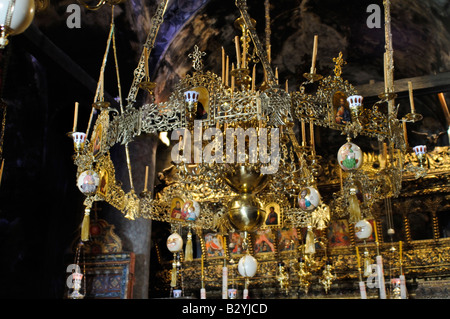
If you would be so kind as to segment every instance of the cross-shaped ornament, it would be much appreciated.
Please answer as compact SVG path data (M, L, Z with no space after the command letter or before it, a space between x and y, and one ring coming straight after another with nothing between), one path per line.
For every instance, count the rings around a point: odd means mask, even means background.
M203 68L203 63L201 57L206 55L206 53L199 50L198 46L196 44L194 47L194 52L189 54L188 57L192 59L193 68L197 71L201 71Z

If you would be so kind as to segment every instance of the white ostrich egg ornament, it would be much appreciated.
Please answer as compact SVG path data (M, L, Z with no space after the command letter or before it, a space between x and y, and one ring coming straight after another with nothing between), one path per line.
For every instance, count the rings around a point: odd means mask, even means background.
M305 211L311 211L318 207L320 203L320 195L316 188L310 187L306 187L302 189L301 190L298 196L298 202L301 209Z
M99 176L95 171L91 170L86 170L80 174L77 180L77 185L79 189L82 193L86 195L90 195L94 194L97 190L99 183Z
M238 270L240 274L244 277L252 277L256 274L257 268L257 261L253 256L249 255L244 255L239 261L238 266Z
M359 146L350 142L348 142L341 146L337 154L337 159L340 166L344 171L351 171L356 170L360 168L363 162L363 154Z
M0 0L0 25L9 27L10 31L8 33L12 35L19 34L23 32L29 27L33 20L35 12L35 0L15 0L15 3L11 6L10 10L11 18L9 25L7 25L7 19L8 9L12 0Z
M177 233L173 233L167 238L167 242L166 243L167 247L170 252L177 252L181 250L183 246L183 240L179 234Z
M360 239L367 239L372 233L372 227L370 223L366 220L359 220L355 225L355 235Z

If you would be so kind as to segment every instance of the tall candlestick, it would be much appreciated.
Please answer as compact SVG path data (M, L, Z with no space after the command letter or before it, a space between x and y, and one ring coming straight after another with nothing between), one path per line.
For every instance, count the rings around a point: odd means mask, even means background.
M413 95L412 83L413 82L409 81L408 82L409 97L410 101L411 113L415 114L415 109Z
M145 69L145 75L148 80L149 78L149 71L148 62L149 56L147 47L144 47L144 51L145 59L144 63Z
M402 241L399 241L399 260L401 266L402 263Z
M310 122L310 142L312 149L313 154L315 154L315 150L314 133L314 125L312 119Z
M235 40L236 53L237 59L237 68L240 68L241 66L241 54L240 50L239 37L237 36L236 35Z
M256 73L256 65L253 66L252 79L252 92L256 91L255 90Z
M148 171L149 167L147 166L146 165L145 176L145 181L144 192L148 191L147 190L148 178Z
M247 66L246 59L247 61L247 42L244 36L243 41L243 53L242 64L242 68L246 68Z
M75 102L74 117L73 128L72 132L76 132L77 125L78 111L78 107L79 103L77 102Z
M231 90L232 94L234 92L235 82L235 78L232 74L231 77ZM231 71L234 71L235 67L234 68L234 63L232 63L232 66Z
M225 62L226 64L225 59L225 52L223 46L222 48L222 84L225 84L225 75L226 75L225 71L226 67Z
M312 74L316 73L315 70L316 61L317 53L318 39L318 35L315 35L314 38L313 50L312 63L310 73Z
M278 66L275 70L275 75L277 85L279 82L278 68Z
M285 90L288 94L289 93L288 80L286 80L285 85Z
M301 123L302 135L302 146L306 146L306 132L305 123L302 119Z
M267 50L267 54L268 62L271 63L271 45L268 45Z
M226 71L225 82L225 86L229 87L228 86L229 82L229 56L227 56L226 59Z

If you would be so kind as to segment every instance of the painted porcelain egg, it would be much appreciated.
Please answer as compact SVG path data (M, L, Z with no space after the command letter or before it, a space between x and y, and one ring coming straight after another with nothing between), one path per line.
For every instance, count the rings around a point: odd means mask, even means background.
M99 176L95 171L91 170L86 170L80 174L77 180L77 185L79 189L82 193L86 195L90 195L94 194L97 190L99 183Z
M241 258L238 263L238 270L240 274L244 277L252 277L256 274L257 268L257 260L252 256L248 254L241 257Z
M166 243L167 247L170 252L176 252L180 251L183 247L183 240L179 234L177 233L173 233L167 238L167 242Z
M310 187L306 187L302 189L301 190L298 196L298 202L301 209L305 211L311 211L315 209L320 203L320 195L316 188Z
M355 235L360 239L365 239L369 238L372 233L372 227L370 223L366 220L359 220L355 225Z
M348 142L341 146L337 154L337 159L340 166L344 171L351 171L359 169L361 167L363 160L363 154L359 146L350 142Z

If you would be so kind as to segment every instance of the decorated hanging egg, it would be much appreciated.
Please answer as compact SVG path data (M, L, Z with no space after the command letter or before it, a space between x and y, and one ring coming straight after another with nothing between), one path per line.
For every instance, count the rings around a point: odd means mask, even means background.
M320 195L318 191L315 188L311 187L306 187L302 189L301 189L299 194L298 197L298 202L301 209L305 211L311 211L315 209L320 203Z
M366 220L359 220L355 225L355 235L360 239L366 239L370 237L372 233L372 227L370 223Z
M256 274L257 268L257 260L252 256L248 254L241 257L241 258L238 263L238 270L240 274L244 277L252 277Z
M86 170L80 174L77 180L77 185L79 189L82 193L86 195L90 195L94 194L97 190L99 183L99 176L95 171L91 170Z
M181 237L178 233L172 233L167 239L167 240L166 244L169 251L174 253L180 251L183 247L183 241Z
M182 210L182 213L185 218L186 221L195 221L198 217L200 214L200 206L198 202L194 200L186 200L184 203Z
M341 146L337 154L337 159L340 166L344 171L351 171L359 169L361 167L363 160L363 154L359 146L350 142L348 142Z

